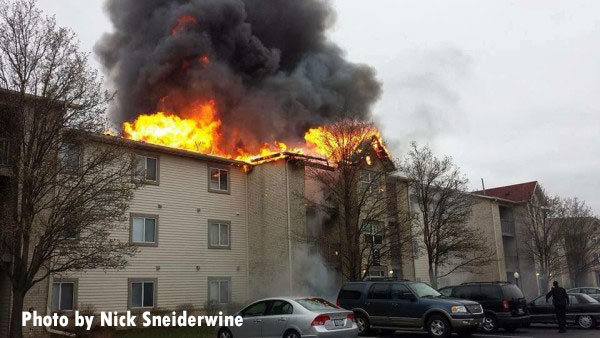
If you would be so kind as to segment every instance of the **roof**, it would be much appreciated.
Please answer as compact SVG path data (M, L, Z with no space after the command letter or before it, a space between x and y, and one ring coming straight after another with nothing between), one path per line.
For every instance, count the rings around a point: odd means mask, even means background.
M529 201L532 197L539 182L535 181L530 181L532 182L527 182L518 184L499 187L477 191L473 192L473 194L495 197L504 199L515 202L525 202Z

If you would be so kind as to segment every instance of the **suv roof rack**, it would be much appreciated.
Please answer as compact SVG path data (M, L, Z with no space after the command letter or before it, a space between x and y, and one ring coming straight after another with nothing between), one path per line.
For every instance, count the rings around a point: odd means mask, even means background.
M512 284L512 283L505 281L492 281L488 282L466 282L459 284L461 285L478 284Z
M406 279L402 279L391 277L366 277L366 278L358 282L378 281L379 282L410 282L410 280Z

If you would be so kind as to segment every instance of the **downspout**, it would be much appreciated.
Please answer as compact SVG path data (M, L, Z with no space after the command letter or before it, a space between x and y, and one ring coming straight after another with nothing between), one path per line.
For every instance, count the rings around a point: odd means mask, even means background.
M250 271L249 264L250 257L249 244L249 217L248 194L248 177L250 173L248 171L245 175L245 189L246 195L245 193L246 213L245 217L246 225L246 268L246 300L250 299L250 282L249 269Z
M287 218L288 248L288 254L289 274L289 278L290 296L293 291L293 276L292 257L292 253L291 230L291 218L290 195L289 178L288 165L288 161L286 158L284 163L285 167L286 191L287 214Z
M407 182L406 186L407 202L407 207L409 214L409 219L411 224L410 229L411 232L410 237L413 238L412 217L412 205L410 199L410 186ZM412 274L414 279L416 280L416 278L415 255L413 242L410 243L411 260Z
M504 261L505 269L505 276L506 274L506 264L505 253L503 249L503 253L502 257L499 256L498 234L497 229L494 225L494 207L493 209L494 204L490 202L490 206L492 217L492 223L494 234L494 242L496 250L496 258L497 256L499 262L500 258ZM500 264L497 264L498 274L499 278L496 280L502 280L503 278ZM500 234L502 234L502 229L501 220L499 220L500 222ZM499 210L499 205L497 204L497 200L494 200L494 201L498 207L498 212Z
M47 300L46 307L46 313L48 316L52 316L52 312L50 302L51 304L52 287L51 278L47 276L48 284ZM76 334L64 331L54 329L48 326L45 326L45 328L48 333L70 337L76 337Z

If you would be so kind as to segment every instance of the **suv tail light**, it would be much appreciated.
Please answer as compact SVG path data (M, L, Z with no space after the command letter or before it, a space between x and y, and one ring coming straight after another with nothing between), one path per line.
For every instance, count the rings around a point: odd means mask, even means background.
M508 300L503 300L502 303L502 311L507 312L511 311L510 310L509 304Z
M321 326L325 325L326 321L330 320L330 317L327 315L319 315L312 321L311 326Z
M349 314L348 313L347 319L353 321L351 322L355 322L355 318L353 313Z
M336 306L340 307L340 301L338 298L336 301Z

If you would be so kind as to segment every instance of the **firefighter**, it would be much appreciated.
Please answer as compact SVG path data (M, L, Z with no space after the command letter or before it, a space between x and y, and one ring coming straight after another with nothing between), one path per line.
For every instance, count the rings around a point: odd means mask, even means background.
M554 280L552 289L550 291L546 296L546 302L551 296L555 311L556 317L559 327L559 333L566 333L566 308L569 303L569 298L567 293L565 289L559 286L558 282Z

